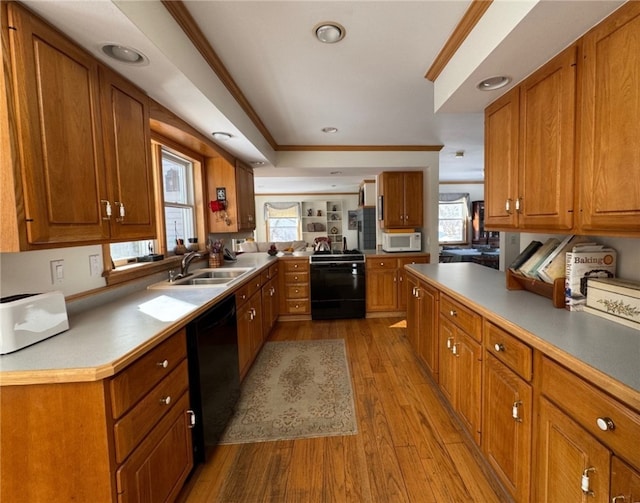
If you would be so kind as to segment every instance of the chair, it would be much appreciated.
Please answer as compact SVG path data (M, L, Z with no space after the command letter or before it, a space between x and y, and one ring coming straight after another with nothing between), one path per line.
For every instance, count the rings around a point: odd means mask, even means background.
M453 256L440 254L439 257L439 263L448 263L452 262Z

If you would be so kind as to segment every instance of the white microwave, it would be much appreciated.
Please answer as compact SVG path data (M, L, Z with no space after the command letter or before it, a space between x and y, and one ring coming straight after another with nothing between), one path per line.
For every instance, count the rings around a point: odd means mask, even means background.
M382 250L386 252L421 252L421 232L384 232L382 235Z

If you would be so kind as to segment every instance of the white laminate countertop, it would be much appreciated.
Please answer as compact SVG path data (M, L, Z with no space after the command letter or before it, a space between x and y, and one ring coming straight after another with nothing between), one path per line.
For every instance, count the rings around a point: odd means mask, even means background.
M405 267L448 293L491 320L504 325L508 330L510 325L527 332L529 336L527 342L546 353L558 351L567 356L568 360L575 359L618 381L632 390L640 391L640 331L601 318L585 312L572 312L554 307L549 299L524 290L506 290L505 273L473 263L445 263L441 264L416 264Z
M242 281L227 287L197 288L172 287L168 289L141 289L116 301L69 316L69 330L43 341L10 354L0 356L0 385L97 380L114 374L136 357L142 347L146 350L165 339L246 281ZM236 263L226 263L225 267L256 267L247 278L277 260L265 254L240 254Z

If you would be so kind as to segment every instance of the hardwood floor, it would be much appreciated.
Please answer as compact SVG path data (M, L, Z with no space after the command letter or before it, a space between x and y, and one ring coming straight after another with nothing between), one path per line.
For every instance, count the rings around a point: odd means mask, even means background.
M195 472L182 493L180 501L190 503L213 502L227 503L288 502L294 503L435 502L496 502L509 500L484 473L459 426L440 401L436 387L422 368L406 340L406 328L393 328L400 318L373 318L369 319L278 323L269 340L291 340L343 338L346 343L354 389L358 429L358 435L219 446L210 454L208 462Z

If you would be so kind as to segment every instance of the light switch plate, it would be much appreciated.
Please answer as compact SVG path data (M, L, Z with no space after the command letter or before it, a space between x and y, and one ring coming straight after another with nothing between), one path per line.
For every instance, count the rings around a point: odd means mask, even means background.
M64 281L64 259L59 259L50 261L51 279L53 285L62 284Z

